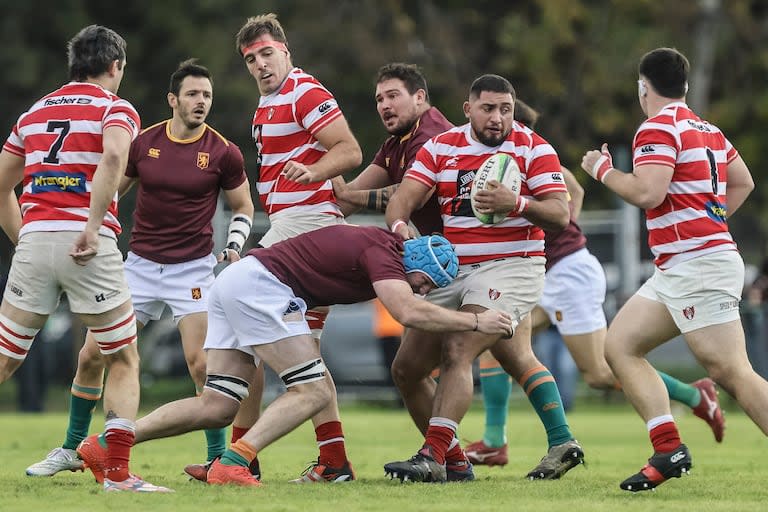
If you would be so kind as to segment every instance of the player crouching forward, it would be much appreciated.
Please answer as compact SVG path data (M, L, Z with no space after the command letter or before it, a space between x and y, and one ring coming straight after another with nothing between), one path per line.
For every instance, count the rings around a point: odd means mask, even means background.
M458 274L458 258L447 240L437 235L405 241L398 235L376 227L337 225L303 234L266 248L252 250L241 261L233 263L218 276L211 290L209 305L209 325L205 348L208 352L206 385L201 396L177 401L163 406L136 422L136 442L177 435L195 430L223 427L231 423L243 399L248 396L248 386L256 365L262 360L281 377L287 388L286 392L269 405L251 429L212 464L207 477L208 483L257 486L261 483L251 475L248 466L260 451L313 416L332 400L334 391L324 384L326 370L317 344L312 339L305 315L308 308L361 302L378 297L395 319L404 325L430 331L478 331L489 334L509 335L514 327L511 315L490 309L482 313L456 312L432 304L413 294L424 295L434 288L447 286Z

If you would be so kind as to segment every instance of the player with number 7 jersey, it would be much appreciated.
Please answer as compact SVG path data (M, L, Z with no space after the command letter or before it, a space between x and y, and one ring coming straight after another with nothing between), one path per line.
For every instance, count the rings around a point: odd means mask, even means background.
M130 103L96 84L83 82L70 82L42 98L19 118L3 148L8 152L25 158L23 192L19 200L23 216L20 236L33 231L82 231L88 218L91 183L102 153L102 131L111 126L120 126L129 131L133 140L140 130L140 119L138 113ZM122 231L117 216L117 195L108 208L99 234L115 238Z

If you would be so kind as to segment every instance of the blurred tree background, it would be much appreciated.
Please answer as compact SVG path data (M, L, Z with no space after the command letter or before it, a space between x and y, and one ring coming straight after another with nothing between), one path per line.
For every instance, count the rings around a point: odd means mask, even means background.
M373 76L380 65L394 60L420 64L428 79L432 102L456 124L464 123L461 107L473 78L488 71L508 77L521 97L544 113L537 130L556 147L564 165L577 170L583 153L605 141L614 147L630 145L635 130L643 118L636 96L637 63L642 53L659 46L675 46L687 55L693 66L688 101L699 114L721 127L749 164L758 186L755 192L730 225L747 259L755 263L764 257L768 218L760 150L768 132L768 5L765 0L693 0L671 3L648 0L477 0L470 2L451 0L195 0L133 0L129 2L70 0L2 1L0 65L0 130L9 131L16 119L35 100L67 80L65 44L81 27L95 22L117 30L128 41L128 68L119 93L139 109L144 127L169 117L166 95L169 75L180 61L194 56L213 71L215 100L209 122L241 147L249 163L256 154L249 137L249 124L258 100L258 91L234 46L234 35L248 15L277 12L286 31L294 63L317 77L335 94L363 148L366 163L372 158L385 135L375 110ZM585 209L615 207L615 198L581 172L578 176L587 190ZM10 248L5 240L0 258L6 268ZM130 230L130 211L121 211L121 218Z

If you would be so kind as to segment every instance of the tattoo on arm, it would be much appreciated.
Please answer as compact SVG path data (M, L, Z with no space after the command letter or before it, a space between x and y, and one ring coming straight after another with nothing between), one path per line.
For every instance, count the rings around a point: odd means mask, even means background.
M394 184L387 187L368 191L367 209L376 211L385 212L389 199L397 188L399 184Z

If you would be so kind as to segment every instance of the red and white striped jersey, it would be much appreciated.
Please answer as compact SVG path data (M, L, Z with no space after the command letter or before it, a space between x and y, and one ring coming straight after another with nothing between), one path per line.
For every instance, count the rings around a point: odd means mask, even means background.
M283 178L282 169L289 160L308 165L317 162L327 150L314 135L343 114L333 95L312 76L295 67L290 71L281 87L270 95L262 96L253 119L252 134L259 153L257 189L263 208L269 215L287 209L317 214L342 215L335 198L330 180L305 185Z
M32 231L80 231L84 229L88 218L91 185L94 174L102 155L104 129L111 126L124 127L134 140L140 129L140 117L131 104L96 84L81 82L70 82L39 100L26 112L20 116L2 149L25 159L23 192L19 200L23 217L20 236ZM117 193L102 222L99 233L114 238L122 231L117 216Z
M739 154L717 127L701 119L682 102L675 102L666 106L655 116L646 120L638 129L633 142L633 168L648 164L668 166L674 169L668 193L660 206L646 210L646 223L649 234L649 245L658 267L664 269L704 254L737 249L728 229L726 217L727 208L726 200L727 167Z
M451 129L427 141L417 155L405 178L416 180L431 188L435 186L444 226L444 235L454 246L461 265L514 256L544 256L544 231L523 217L512 213L502 222L491 225L481 223L473 214L470 202L470 193L476 171L487 158L496 153L502 152L513 156L521 172L521 196L534 197L554 192L567 192L558 157L553 147L537 134L520 123L514 122L512 130L504 142L498 147L489 147L471 138L471 126L467 124Z

